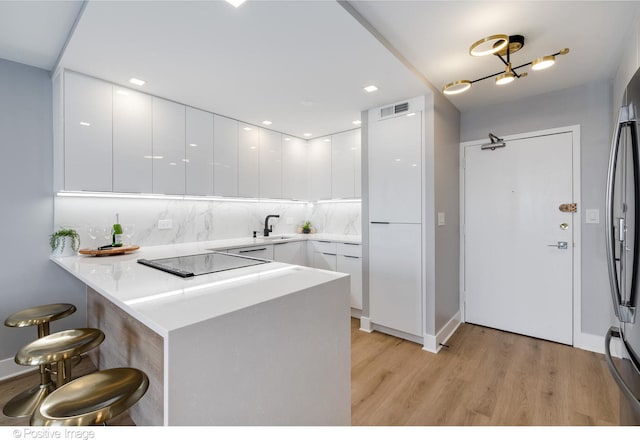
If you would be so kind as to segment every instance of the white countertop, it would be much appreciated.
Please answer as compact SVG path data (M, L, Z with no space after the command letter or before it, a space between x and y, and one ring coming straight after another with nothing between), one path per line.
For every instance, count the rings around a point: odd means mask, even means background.
M350 243L360 243L360 237L329 234L286 234L286 239L277 233L273 238L243 238L147 247L126 255L95 257L88 256L50 257L54 262L152 329L163 336L167 336L170 331L290 294L329 281L346 276L340 273L275 262L188 278L183 278L137 263L138 258L153 259L205 253L212 249L229 249L246 246L305 240L323 240Z

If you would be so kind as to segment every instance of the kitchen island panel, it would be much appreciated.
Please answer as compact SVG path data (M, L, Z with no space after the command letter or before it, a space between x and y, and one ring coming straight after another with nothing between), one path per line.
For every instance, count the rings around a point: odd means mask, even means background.
M137 368L145 372L149 378L149 387L146 393L138 403L131 408L130 415L136 425L155 426L162 426L164 422L164 340L161 336L121 309L92 288L87 287L87 326L100 329L105 333L105 340L98 348L90 352L90 356L97 368L101 370L119 367L132 367Z
M168 345L169 425L350 425L350 325L349 278L344 276L337 279L218 317L170 332Z

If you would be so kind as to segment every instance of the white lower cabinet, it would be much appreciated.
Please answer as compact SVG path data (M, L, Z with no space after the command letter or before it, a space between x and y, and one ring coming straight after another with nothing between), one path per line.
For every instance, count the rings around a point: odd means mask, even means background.
M373 323L410 334L422 337L422 303L421 224L387 224L371 223L369 234L369 282L370 318Z
M277 243L273 245L273 256L274 261L290 264L307 266L306 241L296 241L294 242Z
M334 253L314 252L313 257L313 262L312 267L325 270L336 271L337 267L337 255Z
M232 249L228 249L228 253L235 254L248 257L272 260L274 259L274 246L270 244L268 245L264 245L248 247Z
M350 275L351 291L351 307L357 309L362 309L362 262L361 257L349 255L339 255L337 257L337 264L336 268L337 272L346 273Z

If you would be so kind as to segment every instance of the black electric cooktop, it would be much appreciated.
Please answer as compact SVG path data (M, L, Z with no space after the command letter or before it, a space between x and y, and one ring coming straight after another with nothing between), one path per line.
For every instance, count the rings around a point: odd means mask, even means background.
M271 261L219 252L209 252L209 253L175 257L150 260L144 259L137 260L138 263L160 270L185 278L200 275L230 270L267 263Z

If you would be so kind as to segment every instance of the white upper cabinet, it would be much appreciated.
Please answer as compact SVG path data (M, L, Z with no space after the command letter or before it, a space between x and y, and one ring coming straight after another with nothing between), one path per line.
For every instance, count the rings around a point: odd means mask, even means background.
M361 198L361 179L362 181L361 172L362 165L361 162L361 131L360 128L357 132L357 140L354 146L355 160L354 178L355 182L354 198Z
M309 143L308 158L309 180L309 200L331 199L331 137L325 137L312 140Z
M259 197L260 191L260 179L259 174L260 170L259 161L260 163L259 148L259 127L254 126L247 124L239 123L238 138L238 195L242 197L250 197L255 198Z
M282 156L283 164L282 176L283 182L283 198L297 200L308 200L308 178L307 155L308 149L307 142L301 139L285 136L283 138L283 152Z
M409 116L400 116L376 122L370 125L369 150L369 166L370 222L420 223L422 218L422 205L421 201L422 187L421 171L422 155L422 131L421 118L422 112L416 112Z
M152 193L152 104L151 96L114 85L113 90L113 192Z
M153 168L153 192L161 194L185 194L185 165L186 161L185 152L185 106L159 98L153 97L153 152L152 156Z
M186 172L186 194L191 195L195 195L208 196L213 195L214 187L214 114L189 107L186 107L186 133L185 144L186 160L185 164Z
M360 142L360 129L356 129L331 136L331 178L332 198L352 198L356 197L356 168L360 169L359 158Z
M261 128L259 131L260 135L260 157L259 161L260 169L260 198L282 198L282 135L281 133Z
M64 110L65 114L64 185L66 190L108 191L112 191L112 129L113 89L112 85L95 79L69 72L65 72L65 99Z
M218 115L214 115L214 169L213 173L214 183L214 195L219 196L238 197L238 121Z

